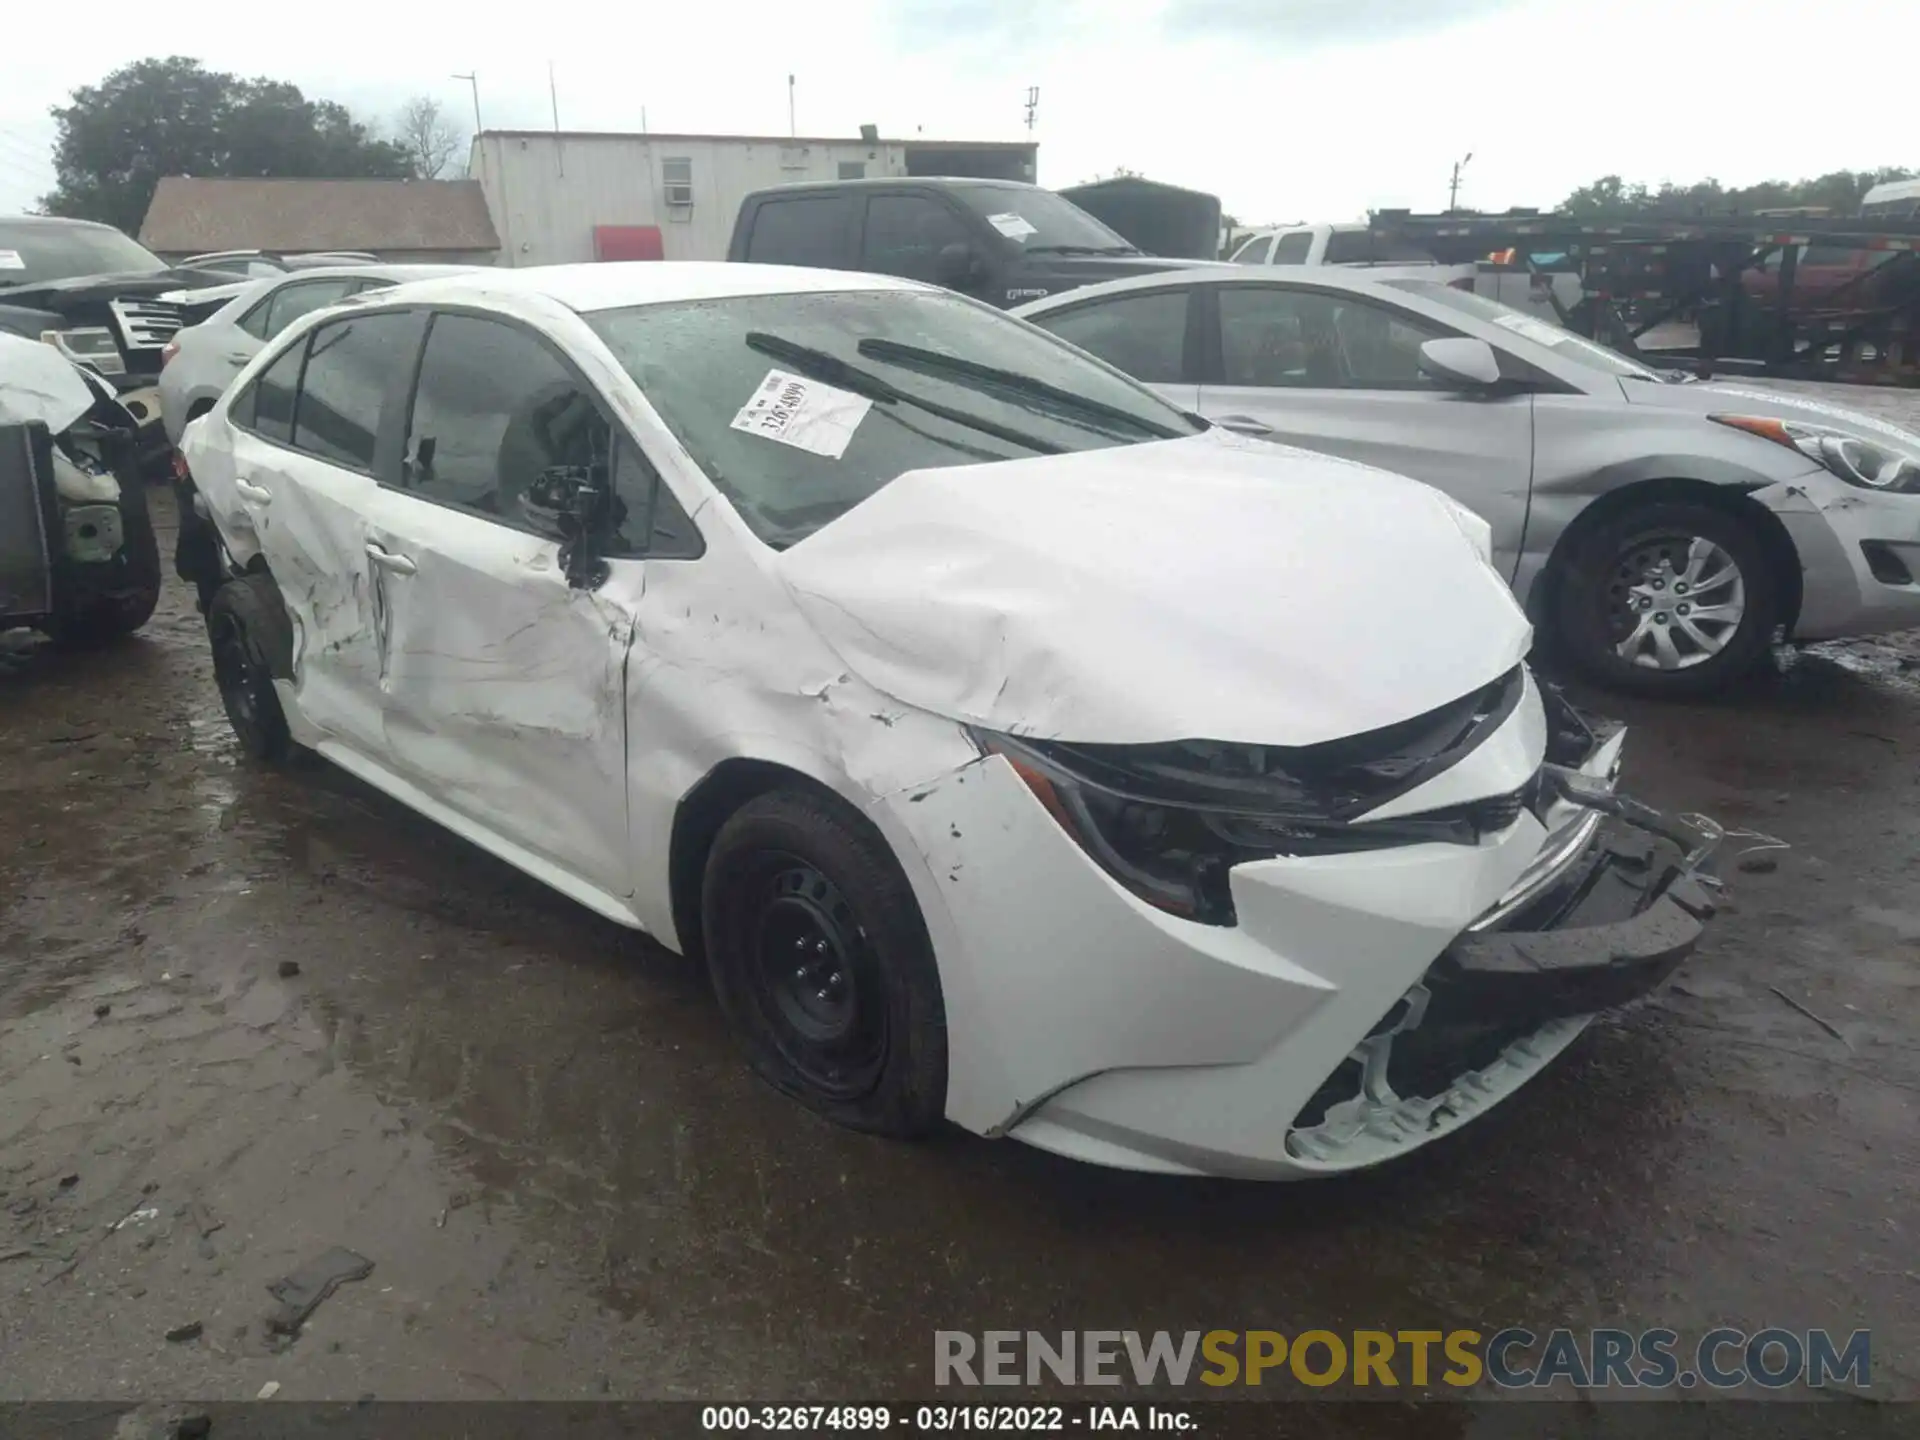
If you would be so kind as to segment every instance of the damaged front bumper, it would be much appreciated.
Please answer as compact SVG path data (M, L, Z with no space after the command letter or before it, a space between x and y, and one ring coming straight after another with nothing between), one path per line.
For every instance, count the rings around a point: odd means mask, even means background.
M1287 1141L1290 1154L1317 1167L1341 1171L1393 1157L1469 1120L1538 1071L1598 1014L1644 998L1668 978L1693 949L1716 906L1716 882L1701 870L1712 842L1682 852L1668 836L1633 830L1626 821L1613 820L1525 903L1458 936L1299 1113Z
M963 1125L1101 1164L1176 1173L1296 1179L1363 1168L1411 1151L1470 1121L1543 1069L1600 1012L1638 999L1666 979L1694 945L1713 910L1712 827L1698 833L1613 793L1623 735L1618 729L1567 734L1569 710L1550 694L1546 716L1531 692L1507 725L1462 761L1476 789L1526 784L1529 802L1507 828L1472 845L1420 843L1362 853L1275 857L1236 866L1230 875L1236 920L1230 927L1194 924L1138 903L1088 864L997 756L903 813L935 860L940 834L955 837L942 888L957 935L939 944L952 1045L949 1115ZM962 832L1005 838L960 856Z

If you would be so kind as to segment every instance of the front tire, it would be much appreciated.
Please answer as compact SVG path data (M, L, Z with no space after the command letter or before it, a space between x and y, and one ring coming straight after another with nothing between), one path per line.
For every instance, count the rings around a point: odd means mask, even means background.
M1719 690L1753 671L1767 654L1783 612L1781 584L1766 543L1752 523L1718 507L1692 502L1661 502L1641 506L1607 520L1577 539L1560 574L1555 607L1558 637L1567 659L1598 683L1620 690L1664 698L1694 697Z
M229 582L215 592L206 616L216 681L231 726L243 750L254 760L275 764L287 759L293 747L285 715L273 686L268 643L275 621L271 607L279 604L278 597L260 577L248 575Z
M909 884L886 845L864 820L828 796L788 788L750 800L725 823L715 840L703 874L702 921L710 975L723 1012L742 1038L754 1069L772 1085L841 1125L903 1139L923 1135L941 1121L945 1103L947 1049L943 999L930 941Z

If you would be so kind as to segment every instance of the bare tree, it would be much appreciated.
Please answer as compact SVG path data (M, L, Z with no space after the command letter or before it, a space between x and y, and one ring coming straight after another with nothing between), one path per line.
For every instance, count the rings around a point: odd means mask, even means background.
M432 179L441 177L449 168L463 144L463 137L457 127L447 119L439 102L429 96L415 96L402 106L396 117L394 141L408 156L415 178Z

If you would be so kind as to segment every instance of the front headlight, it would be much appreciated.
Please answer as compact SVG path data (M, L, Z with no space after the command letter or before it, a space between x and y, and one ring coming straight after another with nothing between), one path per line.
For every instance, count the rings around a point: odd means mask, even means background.
M1715 414L1707 418L1798 451L1850 484L1885 492L1909 493L1920 490L1920 456L1878 441L1826 427L1768 417Z
M1424 715L1374 731L1310 746L1282 747L1199 741L1138 745L1077 745L970 729L982 752L1001 755L1072 839L1119 884L1158 909L1204 923L1230 925L1235 918L1228 873L1236 864L1275 857L1337 854L1432 842L1471 845L1512 825L1533 797L1524 790L1379 822L1358 818L1453 765L1503 723L1525 691L1523 671L1519 667L1496 682Z
M64 330L48 330L41 332L40 338L74 361L89 366L102 375L127 373L125 363L111 332L106 327L78 327Z

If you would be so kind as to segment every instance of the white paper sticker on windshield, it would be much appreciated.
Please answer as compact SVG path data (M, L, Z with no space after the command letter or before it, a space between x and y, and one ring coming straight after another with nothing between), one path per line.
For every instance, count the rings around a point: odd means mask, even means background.
M1037 233L1036 228L1024 217L1016 213L1008 212L988 216L987 220L997 231L1007 238L1018 241Z
M1493 322L1535 343L1550 347L1558 346L1572 338L1570 332L1561 327L1524 314L1497 315Z
M26 266L23 259L17 250L5 249L0 249L0 270L24 270Z
M770 369L764 381L732 420L730 427L824 456L840 459L873 402L866 397L784 371Z

